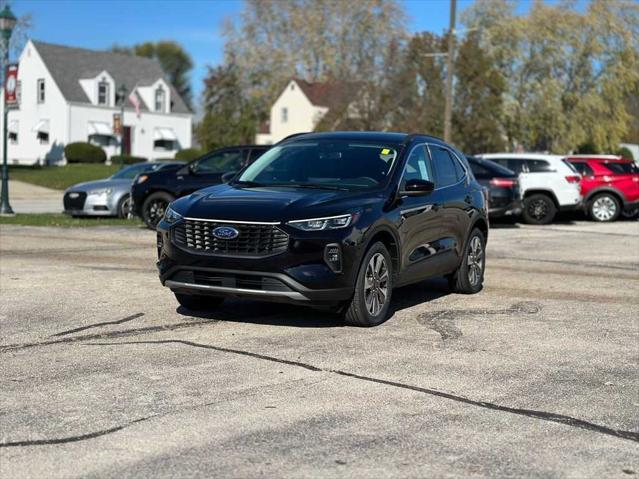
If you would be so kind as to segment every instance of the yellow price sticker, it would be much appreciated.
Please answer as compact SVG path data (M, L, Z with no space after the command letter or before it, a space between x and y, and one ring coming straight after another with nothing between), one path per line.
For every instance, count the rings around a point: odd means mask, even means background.
M390 150L386 148L384 148L383 150L382 148L381 154L385 155L390 153Z

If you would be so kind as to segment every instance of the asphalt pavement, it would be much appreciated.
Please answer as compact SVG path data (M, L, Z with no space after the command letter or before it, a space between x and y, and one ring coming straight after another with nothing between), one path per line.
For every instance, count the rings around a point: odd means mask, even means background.
M639 467L639 222L596 223L570 221L545 227L502 225L489 233L486 285L480 295L452 295L438 278L394 291L392 317L384 325L369 329L344 327L336 316L298 307L247 301L227 301L219 311L197 315L178 307L171 293L160 286L155 270L155 234L144 229L103 227L76 229L0 226L0 477L508 477L637 477Z

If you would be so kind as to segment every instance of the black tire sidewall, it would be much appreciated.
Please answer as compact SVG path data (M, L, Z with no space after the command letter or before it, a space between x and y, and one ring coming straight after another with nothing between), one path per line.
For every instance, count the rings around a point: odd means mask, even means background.
M486 240L482 231L477 228L474 228L469 235L464 248L462 260L459 268L450 278L453 287L458 293L465 294L474 294L479 292L483 289L486 261ZM472 285L468 278L468 255L471 245L472 239L477 236L478 236L481 242L482 248L482 264L480 281L476 285Z
M555 216L557 211L557 209L551 197L545 194L534 194L524 199L524 207L522 215L527 224L543 225L551 223ZM530 203L535 200L544 200L548 205L548 213L545 217L540 220L528 214L528 207Z
M151 229L156 229L157 223L153 224L151 220L148 215L148 210L151 202L156 200L161 199L165 200L167 207L174 199L174 197L168 193L164 192L156 192L149 195L144 201L142 209L143 220L147 226Z
M588 206L588 212L589 216L592 221L605 223L608 222L612 222L618 219L619 215L620 217L622 207L620 202L613 194L605 193L601 193L596 195L589 201ZM596 200L603 197L608 197L614 202L616 206L616 210L614 214L610 219L606 220L601 220L595 217L593 213L592 209Z
M130 194L126 194L118 201L117 208L117 217L125 219L129 215L123 215L122 209L125 202L129 199L130 199Z

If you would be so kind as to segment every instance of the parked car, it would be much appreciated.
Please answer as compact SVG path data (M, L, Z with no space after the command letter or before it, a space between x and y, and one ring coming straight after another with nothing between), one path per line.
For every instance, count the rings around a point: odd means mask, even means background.
M302 134L282 140L229 183L207 188L172 202L158 226L158 267L162 284L172 290L183 308L199 310L212 308L231 296L298 303L343 312L347 323L359 326L374 326L386 320L393 289L431 276L444 275L455 292L476 293L482 289L488 228L486 206L482 186L475 180L464 156L442 140L424 135L342 132Z
M490 218L497 218L507 216L517 216L521 214L522 210L521 192L519 182L518 175L512 171L494 162L476 157L467 157L471 169L476 179L486 190L488 194L488 210Z
M636 217L639 212L639 167L634 161L624 159L620 156L606 155L573 155L567 159L582 175L581 185L585 208L588 215L595 221L605 222L616 220L621 213L628 217Z
M575 211L580 209L582 205L582 197L580 187L581 176L563 156L538 154L516 153L500 153L498 154L490 154L476 155L482 159L486 159L497 163L518 174L523 200L523 207L522 216L525 222L531 224L550 224L558 211Z
M162 217L168 204L175 199L191 193L202 188L228 181L241 169L252 162L269 149L271 145L240 145L214 150L183 166L141 175L136 179L131 188L131 195L133 202L133 213L141 218L150 229L154 229Z
M68 188L64 193L63 197L64 213L73 216L117 216L121 218L126 218L131 210L130 191L131 185L135 177L142 173L149 173L169 168L183 166L184 162L141 162L123 168L108 178L101 180L79 183Z

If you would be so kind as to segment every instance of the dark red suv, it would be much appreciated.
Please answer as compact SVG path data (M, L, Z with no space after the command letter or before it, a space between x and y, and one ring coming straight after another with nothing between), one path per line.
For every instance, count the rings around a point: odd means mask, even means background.
M603 222L614 221L622 214L627 217L635 217L639 212L639 168L634 161L625 159L619 156L605 155L577 155L566 158L582 175L581 186L586 211L593 220Z

